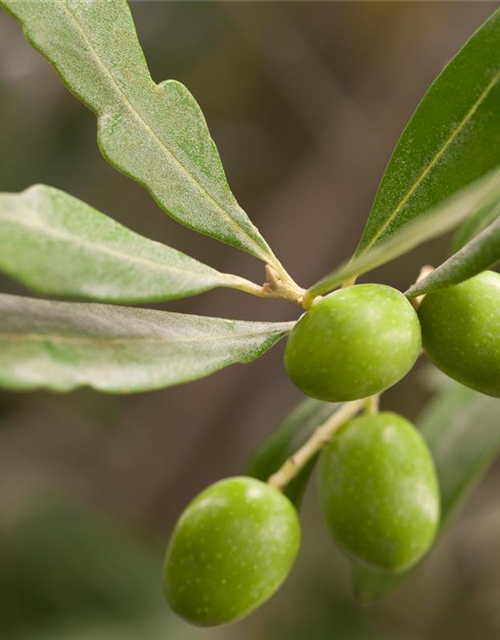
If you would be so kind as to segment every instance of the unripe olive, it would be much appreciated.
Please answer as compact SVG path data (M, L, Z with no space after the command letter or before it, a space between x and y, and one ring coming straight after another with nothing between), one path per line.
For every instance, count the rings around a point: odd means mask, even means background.
M429 450L419 432L404 418L394 413L384 412L376 415L364 415L349 422L338 431L320 456L319 490L323 513L336 542L343 552L356 561L373 567L391 571L401 571L415 564L429 548L436 534L439 518L439 493L435 470Z
M424 298L419 310L419 315L422 327L424 351L436 366L452 378L465 385L490 396L500 397L500 274L490 271L486 271L460 284L428 294Z
M181 516L173 532L167 552L164 576L166 595L173 609L180 615L198 626L213 626L233 622L247 615L271 596L286 578L296 557L300 541L300 528L296 511L290 501L281 492L258 480L247 477L236 477L223 480L208 487L191 502Z
M285 354L285 367L290 378L305 394L321 400L333 402L354 400L378 393L393 385L406 375L413 366L421 350L421 336L418 318L414 309L402 293L388 286L376 284L368 284L348 287L334 292L313 305L301 318L293 329L287 343Z

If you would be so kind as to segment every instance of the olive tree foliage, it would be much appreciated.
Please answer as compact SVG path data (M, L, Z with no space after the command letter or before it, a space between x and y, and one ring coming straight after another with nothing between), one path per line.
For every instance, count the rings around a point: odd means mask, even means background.
M150 75L126 0L0 0L0 5L20 22L30 43L52 64L68 89L96 115L99 148L108 162L149 191L160 209L188 228L250 254L265 265L266 281L262 286L235 274L222 273L168 246L145 238L70 195L46 185L31 186L21 193L0 193L0 269L40 295L69 298L78 302L63 302L0 294L0 384L4 389L67 391L83 386L114 393L131 393L171 386L207 376L224 367L255 360L292 331L295 322L252 322L141 309L130 305L178 299L222 287L265 298L282 298L307 310L325 294L439 236L458 228L449 256L443 256L443 263L407 289L409 300L457 285L500 262L500 12L496 11L455 56L430 87L404 131L383 176L360 241L351 259L308 287L297 285L233 195L202 111L186 87L171 78L157 84ZM441 526L442 531L500 451L500 431L491 416L498 413L498 401L453 383L440 386L417 422L434 458L441 492ZM247 473L265 481L343 407L308 398L275 428L250 461ZM353 564L354 592L364 601L373 601L398 585L410 572L394 575ZM319 453L311 448L301 467L281 489L297 506Z

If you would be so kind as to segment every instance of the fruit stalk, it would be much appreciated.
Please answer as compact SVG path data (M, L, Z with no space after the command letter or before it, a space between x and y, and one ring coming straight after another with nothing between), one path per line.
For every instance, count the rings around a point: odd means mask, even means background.
M338 429L362 410L366 403L366 398L343 404L327 421L317 428L309 440L300 448L283 464L281 468L268 479L268 484L273 487L281 491L285 488L288 484L301 470L325 445L329 443L334 433Z
M273 265L266 264L266 282L261 286L243 278L234 276L234 280L239 283L233 287L245 292L263 298L272 298L286 300L303 307L305 289L301 288L289 275L282 266L279 271Z
M380 398L380 394L376 394L366 399L364 409L366 414L370 415L374 415L379 412Z

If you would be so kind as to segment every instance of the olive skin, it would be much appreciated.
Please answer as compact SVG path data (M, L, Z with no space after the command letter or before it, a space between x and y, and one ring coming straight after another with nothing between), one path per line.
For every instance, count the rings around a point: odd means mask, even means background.
M295 560L300 545L300 527L297 514L292 504L281 492L258 480L247 477L234 477L217 482L204 490L190 503L181 516L173 532L167 552L164 574L165 593L173 609L191 623L201 626L214 626L234 622L246 616L271 596L286 578Z
M437 532L439 520L439 489L433 462L425 442L418 431L404 418L389 411L374 415L364 415L345 424L335 435L320 456L319 492L323 513L334 539L341 550L353 560L371 567L394 572L405 570L415 564L429 548Z
M422 328L424 351L435 365L453 379L484 394L500 398L500 273L485 271L463 283L425 295L418 311Z
M421 350L421 333L418 318L414 309L402 293L386 285L364 284L349 287L335 291L312 306L300 319L291 332L285 349L285 367L292 382L307 395L317 399L332 402L350 401L379 393L394 385L411 370Z

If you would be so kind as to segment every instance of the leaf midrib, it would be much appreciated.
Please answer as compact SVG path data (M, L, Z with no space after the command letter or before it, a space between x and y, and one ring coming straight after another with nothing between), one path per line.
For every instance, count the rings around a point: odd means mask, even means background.
M4 341L15 342L39 342L37 343L50 342L56 344L81 344L100 345L143 344L165 344L194 343L198 342L202 343L226 340L230 338L240 339L267 336L272 337L281 333L285 334L290 331L294 323L286 323L280 328L276 327L276 330L264 330L255 332L237 333L231 335L227 333L214 335L206 335L180 339L178 338L173 339L168 337L150 337L146 338L140 337L100 338L77 336L66 336L54 334L45 334L27 333L25 334L0 332L0 342Z
M70 10L67 6L66 0L61 6L75 25L84 40L87 44L97 64L109 79L120 97L122 102L130 112L151 135L154 140L178 166L188 179L198 190L203 195L215 205L234 228L245 236L257 251L260 256L264 258L269 258L248 232L239 225L219 202L194 178L180 159L175 156L133 106L114 78L100 58L87 35L83 25L80 21ZM155 88L159 86L150 78L149 79Z
M419 177L408 191L389 217L372 238L362 253L364 253L373 247L376 242L392 223L397 216L420 186L430 172L460 133L470 121L483 102L485 101L491 91L500 79L500 69L493 77L475 102L469 110L461 122L457 125L441 148L438 152L425 168Z
M8 214L0 213L0 220L5 220L24 226L42 230L47 235L66 241L71 242L79 246L100 252L114 257L118 257L126 261L139 264L143 264L156 271L174 271L178 273L196 276L220 276L221 280L228 281L232 278L226 278L226 274L218 272L210 267L205 267L210 271L206 274L200 272L181 269L170 265L155 262L147 258L132 256L111 248L71 234L39 223L33 220L29 221L24 218L22 220ZM30 209L35 216L39 217L36 212Z

